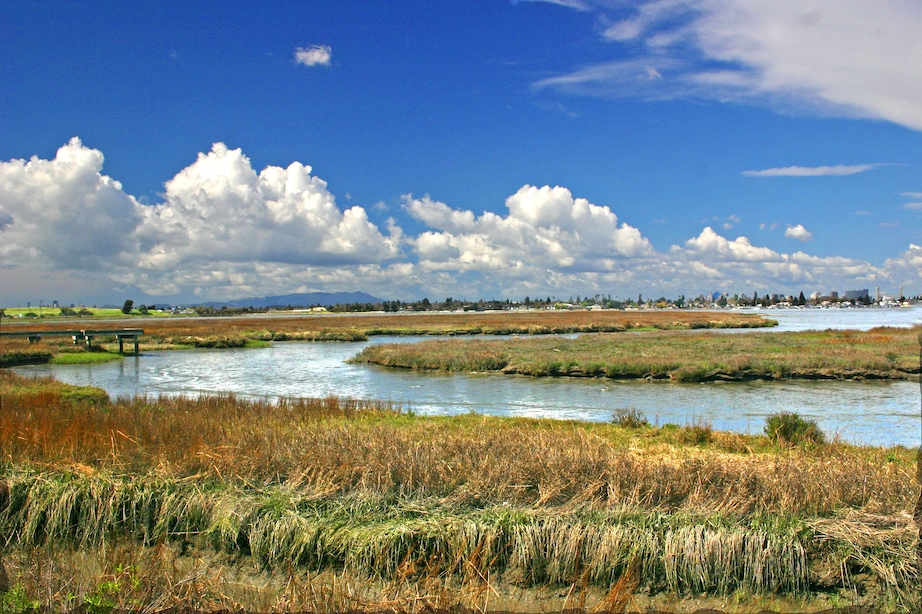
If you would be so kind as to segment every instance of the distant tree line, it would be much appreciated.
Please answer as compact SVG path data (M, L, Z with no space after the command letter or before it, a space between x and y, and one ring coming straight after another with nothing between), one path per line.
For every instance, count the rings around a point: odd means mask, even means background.
M825 302L842 302L847 300L841 297L831 298L826 296L815 299L807 299L802 290L797 296L755 292L751 295L741 294L718 294L688 298L684 294L672 299L661 296L655 299L645 299L641 293L635 298L613 298L611 294L560 298L550 296L533 298L529 296L520 301L489 299L467 300L448 297L442 301L433 301L426 297L416 301L388 300L377 302L352 303L323 306L319 304L263 307L195 306L190 308L199 316L227 316L313 308L321 308L333 313L383 312L387 313L441 311L478 311L524 309L568 309L591 308L615 309L646 308L691 308L771 306L781 304L803 306ZM868 305L873 301L869 296L850 300L854 303ZM133 301L127 300L122 309L126 314L133 311ZM141 305L137 310L144 314L151 307Z

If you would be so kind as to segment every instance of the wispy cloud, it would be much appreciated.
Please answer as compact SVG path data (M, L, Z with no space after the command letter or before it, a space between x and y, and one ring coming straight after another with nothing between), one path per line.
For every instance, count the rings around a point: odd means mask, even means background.
M326 45L316 45L307 48L298 47L295 52L295 62L309 67L318 66L326 66L330 65L332 54L332 48Z
M673 76L680 73L685 63L675 59L651 57L638 59L595 64L578 69L568 74L545 78L533 83L532 88L536 90L556 89L575 94L609 98L621 98L666 99L688 94L696 87Z
M807 7L800 3L741 0L646 0L635 3L627 16L622 3L557 0L557 4L598 11L601 21L609 23L602 36L620 45L611 61L582 66L564 75L540 81L535 85L575 94L611 97L637 96L648 100L690 97L761 104L785 111L810 111L818 114L883 119L916 130L922 130L922 65L922 37L917 36L922 23L922 4L895 0L815 0ZM637 80L636 74L648 66L663 78Z
M915 192L911 191L901 193L901 196L908 198L912 200L903 204L903 209L914 210L922 210L922 192Z
M589 3L579 0L513 0L514 5L520 2L540 2L552 4L574 9L580 11L587 11L591 9Z
M806 177L829 176L840 176L856 174L872 170L881 165L877 164L861 164L859 165L841 165L810 167L794 166L764 169L765 170L751 170L743 171L742 175L748 177Z

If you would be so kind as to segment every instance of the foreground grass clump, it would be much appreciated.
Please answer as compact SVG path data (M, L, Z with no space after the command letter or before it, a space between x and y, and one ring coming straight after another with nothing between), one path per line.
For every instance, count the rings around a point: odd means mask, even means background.
M918 497L913 450L852 447L839 443L802 447L776 444L767 437L710 431L702 442L682 428L459 416L423 419L386 403L325 399L249 400L232 397L116 399L84 389L79 395L51 379L29 380L0 371L3 398L0 443L4 456L0 470L10 486L9 502L0 513L0 534L10 545L11 570L37 585L32 574L93 553L123 551L127 567L157 551L152 559L209 561L205 568L251 569L298 584L311 574L421 590L427 599L400 601L409 610L432 604L557 587L564 595L595 591L594 604L610 596L627 601L704 593L716 598L854 599L866 604L908 607L916 597L919 578L912 554L917 540L909 513ZM96 579L71 593L99 599L101 582L127 580L109 559ZM144 596L123 589L107 596L118 604ZM165 594L179 604L188 585L177 581ZM61 592L47 581L43 590L26 593L42 600ZM138 571L137 575L155 584L155 571Z
M905 379L919 377L918 336L922 328L911 329L875 329L867 332L847 331L819 331L730 335L707 332L652 332L634 335L606 334L581 336L577 338L523 338L496 340L430 340L413 344L383 344L366 347L352 361L392 367L453 372L491 371L532 376L562 376L657 380L680 382L804 379Z
M815 421L802 418L796 413L783 412L769 416L764 431L775 442L795 445L802 444L820 444L825 443L826 437Z
M648 426L649 422L644 414L635 408L618 408L613 413L613 422L620 426L631 429L639 429Z

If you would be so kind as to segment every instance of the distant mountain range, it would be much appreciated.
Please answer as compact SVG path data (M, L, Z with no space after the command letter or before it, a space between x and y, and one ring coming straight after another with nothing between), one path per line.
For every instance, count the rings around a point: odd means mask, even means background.
M251 307L258 308L281 307L306 307L319 305L324 306L359 303L379 303L383 300L363 292L313 292L261 297L253 297L221 302L210 302L198 303L197 305L219 309L220 307L237 308Z

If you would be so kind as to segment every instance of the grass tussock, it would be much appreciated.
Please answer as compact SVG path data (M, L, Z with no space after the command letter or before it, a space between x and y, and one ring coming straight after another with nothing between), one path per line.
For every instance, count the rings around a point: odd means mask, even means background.
M775 442L795 445L804 444L812 445L825 443L826 437L815 421L802 418L796 413L782 412L768 417L764 431Z
M909 379L919 377L917 329L875 329L868 332L832 330L765 334L728 335L709 332L652 332L641 335L585 335L574 339L544 338L429 340L414 344L383 344L366 347L352 361L392 367L451 372L489 371L534 376L598 377L686 382L798 379Z
M9 501L0 514L0 535L28 569L30 552L91 553L121 545L136 553L159 548L227 562L235 570L245 561L269 576L315 573L420 587L493 583L518 590L583 586L618 604L617 582L648 595L786 595L801 598L859 587L876 603L909 604L920 579L912 554L918 541L909 515L918 497L913 450L853 447L835 442L803 447L774 442L768 437L709 432L703 440L681 428L490 418L474 415L422 419L389 404L338 399L286 399L277 403L232 397L108 399L101 390L71 388L50 380L30 380L0 371L3 399L0 439L2 477L9 483ZM58 589L46 586L39 599L48 604ZM100 597L97 585L75 593ZM165 593L178 600L184 584Z

